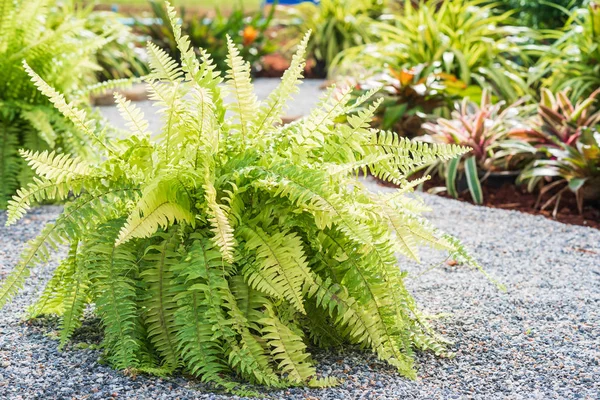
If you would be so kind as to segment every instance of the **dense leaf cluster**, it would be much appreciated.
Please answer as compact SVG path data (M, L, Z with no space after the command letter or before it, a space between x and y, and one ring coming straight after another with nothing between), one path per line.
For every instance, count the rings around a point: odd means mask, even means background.
M404 274L397 265L396 252L416 259L420 244L447 250L467 263L476 265L456 240L437 231L420 216L424 205L404 195L417 184L404 178L416 168L439 159L452 159L468 149L453 145L432 145L395 138L391 133L374 131L368 126L377 104L353 114L368 98L368 94L349 104L350 90L329 89L316 109L304 119L282 126L279 116L300 82L308 37L303 41L279 87L264 101L258 102L250 81L250 68L229 40L228 73L222 78L205 52L199 62L186 36L182 36L173 8L168 11L182 58L181 66L152 43L147 46L152 71L146 83L165 124L160 135L152 138L141 111L117 94L116 102L132 134L122 141L106 141L85 114L34 72L34 66L25 66L38 88L95 146L103 160L93 165L53 152L22 152L39 177L10 201L8 224L16 222L33 202L74 196L60 216L32 241L0 290L0 306L10 299L20 288L32 264L46 261L51 250L66 242L70 248L32 312L62 314L61 342L65 343L80 324L85 306L92 303L104 326L106 357L115 368L166 374L178 368L232 390L236 386L226 378L232 372L246 381L277 387L297 384L330 385L333 379L318 379L307 348L309 342L325 347L340 343L354 343L370 349L410 377L414 377L412 354L414 348L444 352L439 340L425 324L403 282ZM402 186L392 194L369 193L355 177L361 169Z
M22 148L37 151L52 149L84 155L86 151L84 137L54 109L46 97L37 90L22 65L23 60L43 76L48 83L74 101L74 93L88 84L95 82L95 55L98 50L114 39L112 30L108 28L97 34L87 30L85 19L61 14L59 19L53 13L54 2L47 0L0 0L0 209L4 207L17 188L29 182L33 173L23 162L17 151Z

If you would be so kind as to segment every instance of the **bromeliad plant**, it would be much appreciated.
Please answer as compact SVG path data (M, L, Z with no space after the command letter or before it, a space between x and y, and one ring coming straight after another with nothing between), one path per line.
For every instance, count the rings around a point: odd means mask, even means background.
M348 125L335 122L367 100L368 95L349 105L350 90L329 90L317 109L304 119L282 127L279 116L289 97L296 92L304 66L303 55L308 38L303 41L279 87L263 102L257 102L250 80L250 65L244 62L230 39L225 86L206 52L199 63L187 37L182 35L173 9L169 6L169 15L182 60L181 66L155 45L147 45L152 72L146 82L165 122L160 136L151 137L141 111L117 94L116 102L132 133L123 141L105 141L85 114L26 66L38 89L94 143L103 160L94 165L54 152L22 152L24 157L40 176L9 203L8 225L17 221L34 201L74 196L59 217L31 242L0 290L0 306L6 303L21 287L33 264L46 261L51 250L64 242L70 247L31 314L61 313L61 342L63 346L80 323L85 305L92 302L104 326L104 346L108 360L116 368L167 374L180 366L193 375L233 390L235 384L226 378L233 371L244 380L270 386L333 384L332 378L318 379L306 346L309 340L324 347L343 342L355 343L373 351L408 377L414 377L412 354L414 348L443 352L440 342L425 324L403 282L404 274L397 266L396 251L416 258L419 244L450 250L457 257L476 265L456 240L437 231L418 215L423 205L403 196L415 185L405 179L413 169L439 159L447 160L467 152L464 147L414 143L368 128L376 105L348 118ZM390 194L371 194L353 176L357 170L368 170L380 177L401 184L402 189Z
M30 181L33 173L22 161L17 151L22 148L37 152L54 148L65 153L86 154L84 137L54 109L49 101L34 86L22 65L24 59L50 83L71 100L75 98L75 92L88 84L95 82L95 56L98 50L113 40L113 31L109 29L98 35L86 29L86 20L62 15L57 22L51 8L53 2L47 0L25 1L0 1L0 202L0 208L4 208L16 189Z
M375 125L384 130L391 130L404 137L416 137L424 134L422 124L435 112L449 111L455 100L459 99L459 95L465 95L467 91L472 91L462 82L452 75L441 73L433 73L424 64L408 69L397 70L390 68L385 72L360 80L356 84L356 96L360 96L375 88L381 88L376 97L384 98L376 114ZM474 90L480 93L476 97L481 97L481 90Z
M600 89L598 89L585 99L574 104L569 99L570 88L554 94L549 89L543 88L541 92L541 100L538 106L538 114L528 123L529 127L512 130L509 135L512 139L522 141L535 147L546 146L558 146L562 144L571 145L579 139L583 131L600 123L600 108L596 97L600 95Z
M569 99L569 89L555 94L543 88L537 114L527 122L526 127L512 130L508 135L510 139L501 144L502 150L497 153L501 158L512 158L517 157L528 162L519 178L519 182L526 183L529 191L540 190L539 204L544 194L555 193L540 207L544 209L554 204L554 215L556 215L562 195L569 189L576 194L579 211L582 211L584 200L593 200L600 196L596 189L600 187L598 176L599 157L598 146L598 127L600 123L600 109L597 97L600 93L600 88L585 99L574 104Z
M600 199L600 130L596 127L585 129L577 140L571 144L560 143L556 146L547 146L542 149L547 158L534 161L529 167L524 170L520 177L520 181L527 183L530 189L537 186L544 179L554 179L541 188L538 204L544 195L550 193L551 197L540 206L542 210L554 204L553 215L555 217L559 207L561 198L565 192L570 191L575 194L579 213L583 213L584 200L593 201Z
M509 107L504 107L504 102L492 103L490 94L484 91L479 106L465 98L452 114L452 119L439 118L436 123L427 123L422 127L430 133L423 140L438 143L455 144L472 148L472 152L464 157L458 157L446 162L438 163L438 174L445 178L447 192L454 197L458 197L457 182L465 175L470 194L474 202L480 205L483 201L483 195L480 182L495 170L497 159L494 154L501 142L514 127L518 125L518 111L515 104Z

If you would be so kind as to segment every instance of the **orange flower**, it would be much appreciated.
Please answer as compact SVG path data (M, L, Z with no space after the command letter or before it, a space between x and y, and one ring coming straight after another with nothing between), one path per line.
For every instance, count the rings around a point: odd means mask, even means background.
M246 26L243 31L243 42L244 46L247 46L253 43L256 39L258 35L258 31L252 26Z
M400 81L401 85L402 86L406 86L413 82L412 81L415 75L415 72L413 68L409 70L403 69L403 70L399 72L390 67L390 72L392 76L393 76Z

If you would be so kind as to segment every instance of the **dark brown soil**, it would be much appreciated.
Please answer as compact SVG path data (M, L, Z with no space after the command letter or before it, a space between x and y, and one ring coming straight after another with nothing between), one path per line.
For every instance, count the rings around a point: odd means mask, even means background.
M556 220L563 223L592 227L596 229L600 229L600 204L587 202L589 203L584 204L583 213L579 215L574 194L566 191L561 200L556 217L555 219L552 215L554 204L543 210L535 207L538 197L538 193L530 193L523 187L509 183L504 183L500 185L491 184L484 182L482 188L484 195L484 206L510 210L515 210L536 215L542 215L547 218ZM424 185L424 190L427 191L432 188L446 185L440 177L434 177ZM459 195L459 200L474 204L467 189ZM391 186L388 182L377 181L382 185ZM447 193L443 192L439 196L450 198ZM543 204L550 196L546 196L539 204Z

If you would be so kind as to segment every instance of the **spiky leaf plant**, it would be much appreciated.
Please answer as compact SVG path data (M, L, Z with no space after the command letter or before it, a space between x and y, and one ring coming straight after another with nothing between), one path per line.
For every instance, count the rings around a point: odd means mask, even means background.
M412 354L414 348L444 352L437 337L425 324L403 282L404 274L397 266L396 252L416 258L419 244L449 250L467 263L474 264L456 240L439 232L418 215L424 205L403 195L416 185L404 179L414 168L438 159L450 159L467 151L462 147L414 143L368 128L375 106L348 117L348 125L336 122L367 100L366 96L349 105L350 90L329 90L316 110L300 121L282 127L279 116L289 97L296 92L303 69L306 37L279 86L264 102L258 102L250 82L249 65L242 60L234 44L229 41L229 71L222 79L205 52L200 62L177 24L174 10L168 10L182 58L181 67L153 44L147 45L152 69L147 84L164 122L161 135L152 138L141 111L117 95L116 100L132 136L119 142L105 142L81 110L75 108L31 69L26 67L40 91L94 143L103 160L94 166L56 153L30 152L22 154L39 175L34 184L19 191L9 205L8 225L18 220L35 200L73 196L60 216L30 243L0 291L0 306L10 299L22 285L32 264L46 261L50 250L66 242L70 249L33 311L34 315L50 312L62 314L62 345L80 323L85 303L92 303L104 326L104 349L113 367L167 374L177 368L230 389L235 385L226 378L231 371L245 381L272 386L332 384L332 379L318 380L307 347L309 341L324 347L340 342L355 343L371 350L409 377L414 377ZM394 194L370 194L354 176L355 171L366 170L403 186Z
M52 9L57 6L50 0L0 0L0 208L4 208L17 188L29 182L33 174L19 156L19 149L24 148L34 151L56 149L63 152L83 154L85 150L82 135L56 111L46 97L41 94L31 81L22 64L23 59L44 77L46 81L73 101L74 93L86 85L95 82L95 53L112 40L113 28L106 28L102 33L96 34L86 29L86 20Z

